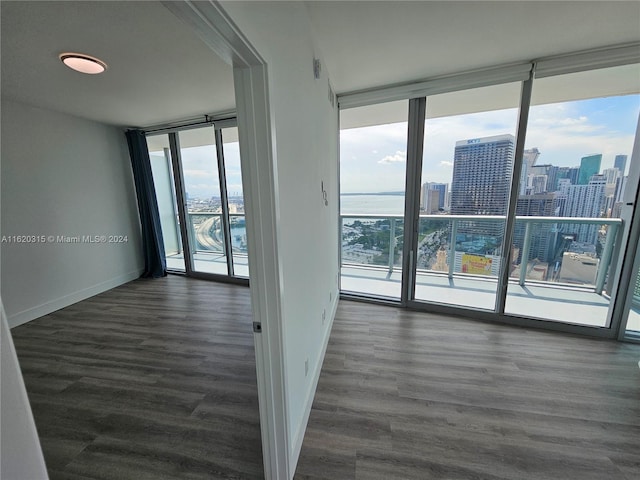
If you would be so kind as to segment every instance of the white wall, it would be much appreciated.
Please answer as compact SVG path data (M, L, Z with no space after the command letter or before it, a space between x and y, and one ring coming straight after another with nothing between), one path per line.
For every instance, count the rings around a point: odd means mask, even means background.
M1 117L1 233L3 240L1 247L1 291L10 327L16 326L136 278L144 265L141 249L140 231L134 185L125 137L121 129L18 103L3 98ZM125 243L59 243L48 236L121 235L128 237ZM14 243L11 236L43 235L45 243Z
M273 123L278 188L277 199L279 206L278 252L281 257L281 305L285 369L285 398L289 431L290 468L293 474L301 446L337 303L338 249L338 153L337 141L338 121L337 108L329 102L328 72L324 64L319 79L313 77L313 59L322 58L312 39L310 23L305 6L294 2L245 3L241 2L223 2L224 8L253 46L264 59L268 66L270 105ZM321 188L323 182L329 205L324 204ZM305 374L305 361L309 372Z
M2 305L0 300L0 363L1 367L0 386L0 478L10 480L28 479L33 480L40 480L48 478L44 459L17 357Z

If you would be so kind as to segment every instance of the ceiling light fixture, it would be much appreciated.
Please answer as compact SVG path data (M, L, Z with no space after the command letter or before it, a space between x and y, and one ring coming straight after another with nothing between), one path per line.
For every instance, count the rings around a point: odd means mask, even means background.
M106 63L94 57L85 54L75 53L63 53L59 55L60 60L68 67L79 72L87 74L98 74L104 72L107 68Z

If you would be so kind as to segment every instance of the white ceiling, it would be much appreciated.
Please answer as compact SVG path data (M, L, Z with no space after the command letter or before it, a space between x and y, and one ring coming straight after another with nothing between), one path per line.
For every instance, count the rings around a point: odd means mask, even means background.
M218 57L185 25L158 2L134 1L90 1L14 2L2 1L0 5L1 21L1 87L3 96L31 104L111 124L126 126L145 126L233 109L235 104L232 69ZM102 75L84 75L66 68L57 57L63 51L86 53L104 60L110 68Z
M234 107L232 69L216 56L183 24L157 1L17 2L1 1L1 90L4 97L112 124L126 126L145 126L226 111ZM640 41L640 2L517 1L509 2L416 1L412 2L384 1L320 2L307 2L314 33L336 92L343 93L575 51L636 41ZM108 63L109 68L104 75L86 76L66 69L57 58L62 51L78 51L99 57Z
M350 1L344 2L312 1L307 3L317 40L324 55L326 65L337 93L351 92L378 86L400 83L560 54L636 41L640 41L640 1L590 1Z

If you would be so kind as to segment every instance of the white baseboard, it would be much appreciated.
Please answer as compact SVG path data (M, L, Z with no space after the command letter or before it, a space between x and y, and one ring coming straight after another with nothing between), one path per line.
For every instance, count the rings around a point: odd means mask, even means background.
M326 352L327 347L336 313L339 299L339 294L336 290L334 294L334 298L329 322L327 326L319 361L315 362L315 368L313 372L312 383L312 388L308 390L308 395L305 401L305 408L303 416L303 421L301 422L291 443L291 452L289 458L290 471L292 474L295 472L301 451L304 438L314 399Z
M7 320L10 328L18 326L48 314L116 287L140 277L142 270L134 270L78 291L49 301L40 305L33 307L27 309L8 316Z

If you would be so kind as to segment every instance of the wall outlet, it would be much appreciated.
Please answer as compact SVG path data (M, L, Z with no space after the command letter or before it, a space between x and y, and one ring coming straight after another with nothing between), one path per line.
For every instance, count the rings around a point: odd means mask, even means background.
M329 295L329 301L331 304L332 298L332 292L330 292Z
M308 375L309 361L308 357L305 361L305 378Z
M323 309L322 318L322 323L324 326L326 315L326 309Z

